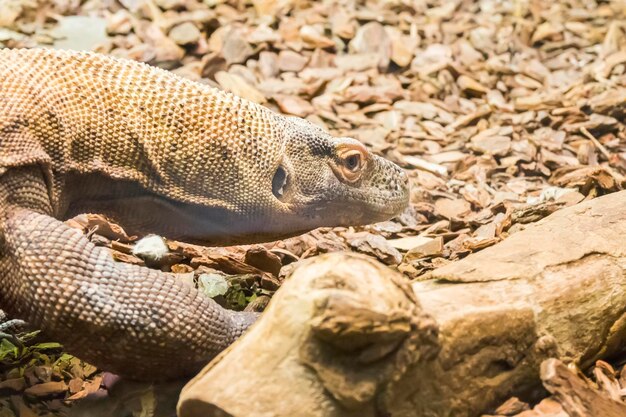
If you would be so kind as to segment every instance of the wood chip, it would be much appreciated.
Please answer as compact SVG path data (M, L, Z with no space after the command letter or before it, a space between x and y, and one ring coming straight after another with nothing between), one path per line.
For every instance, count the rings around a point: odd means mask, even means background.
M616 401L612 399L602 395L571 371L562 363L555 359L550 359L542 363L541 370L541 378L546 389L555 395L555 397L561 404L564 410L572 417L594 417L598 416L617 417L626 415L626 404L620 401Z
M215 74L215 79L224 90L257 103L263 103L266 101L265 97L261 92L251 85L243 78L237 75L229 73L225 71L220 71Z
M67 384L62 381L56 381L52 382L48 382L34 385L24 390L24 394L28 396L43 397L47 397L65 393L68 388Z
M313 106L308 102L297 96L292 96L280 94L273 95L273 99L275 100L282 112L292 115L301 117L305 117L310 114L314 112Z
M469 203L463 199L456 199L442 198L435 201L435 212L444 217L450 219L455 218L459 218L466 215L471 211L471 207Z
M193 23L189 22L186 22L179 25L174 26L169 33L169 37L175 42L179 45L184 45L194 43L198 41L201 35L201 34L197 27Z

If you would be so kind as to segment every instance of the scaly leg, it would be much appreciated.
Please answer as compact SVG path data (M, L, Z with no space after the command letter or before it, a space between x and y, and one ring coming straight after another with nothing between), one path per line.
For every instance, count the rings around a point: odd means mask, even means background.
M79 232L50 216L51 210L46 184L37 169L12 169L0 177L0 196L4 196L0 204L0 306L12 317L25 320L29 325L44 331L47 336L64 344L67 351L103 369L136 379L168 379L195 372L234 341L257 318L256 314L235 312L224 309L212 300L177 280L173 275L133 265L116 263L105 248L96 247Z

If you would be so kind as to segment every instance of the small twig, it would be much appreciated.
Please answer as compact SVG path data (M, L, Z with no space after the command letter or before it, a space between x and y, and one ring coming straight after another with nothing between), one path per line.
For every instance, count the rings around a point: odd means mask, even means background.
M611 153L584 127L581 127L580 130L587 138L589 138L605 157L609 162L610 164L611 160Z

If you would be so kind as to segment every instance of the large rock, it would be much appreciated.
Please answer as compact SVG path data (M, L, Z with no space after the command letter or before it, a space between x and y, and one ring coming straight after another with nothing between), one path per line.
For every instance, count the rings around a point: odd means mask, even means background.
M382 415L398 417L421 416L474 416L493 408L513 394L530 399L541 387L540 363L552 357L586 366L598 359L624 351L626 334L626 207L626 191L598 198L560 211L518 233L499 244L433 272L427 280L412 284L412 292L403 277L369 258L348 254L331 254L305 262L278 293L261 319L249 332L215 360L184 388L179 404L179 417L246 416L372 417Z

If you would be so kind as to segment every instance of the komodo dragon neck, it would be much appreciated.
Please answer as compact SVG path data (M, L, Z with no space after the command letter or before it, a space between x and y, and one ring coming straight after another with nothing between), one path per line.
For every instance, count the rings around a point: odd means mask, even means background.
M284 117L254 103L140 63L93 54L63 51L2 49L0 53L0 307L14 317L23 319L64 343L67 350L103 368L138 378L168 378L195 371L239 336L256 316L224 310L194 289L189 288L169 274L114 262L106 249L95 247L78 232L58 221L79 211L99 211L112 216L136 233L156 232L171 237L223 243L261 241L324 226L365 224L390 218L402 211L409 201L408 178L398 166L367 151L356 139L334 137L303 119Z

